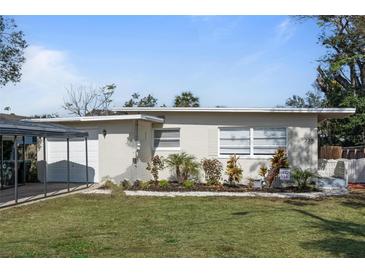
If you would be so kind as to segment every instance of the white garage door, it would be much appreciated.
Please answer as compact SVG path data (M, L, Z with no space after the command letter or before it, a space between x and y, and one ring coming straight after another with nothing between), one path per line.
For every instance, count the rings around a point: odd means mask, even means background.
M67 182L67 143L65 139L48 138L46 146L47 154L47 177L49 182ZM70 182L86 182L86 166L85 143L84 138L72 138L70 141ZM98 132L94 130L89 132L88 143L88 170L89 182L98 182Z

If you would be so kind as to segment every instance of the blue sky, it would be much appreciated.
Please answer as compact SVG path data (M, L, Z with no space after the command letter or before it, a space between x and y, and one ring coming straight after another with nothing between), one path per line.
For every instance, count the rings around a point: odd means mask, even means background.
M315 23L310 21L299 23L294 19L287 16L16 16L15 19L30 45L26 52L27 61L23 70L23 78L21 83L0 88L0 107L11 106L13 112L24 114L58 113L62 115L66 114L61 107L67 88L71 85L89 85L98 86L115 82L117 86L113 106L118 107L134 92L145 94L150 93L158 98L160 104L171 105L175 95L185 90L190 90L200 97L201 105L206 107L220 105L235 107L268 107L284 104L286 98L294 94L302 94L311 89L316 73L317 60L325 51L317 42L319 31Z

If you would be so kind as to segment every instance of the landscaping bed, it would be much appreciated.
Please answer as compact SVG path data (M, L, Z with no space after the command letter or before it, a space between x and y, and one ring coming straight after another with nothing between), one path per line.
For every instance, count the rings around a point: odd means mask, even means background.
M287 186L268 188L254 187L250 187L246 185L241 184L237 184L233 185L225 183L221 184L210 185L205 183L197 183L186 185L178 183L174 181L162 181L156 182L152 181L146 182L141 182L137 181L133 184L125 183L123 187L126 190L136 191L140 190L147 191L170 192L253 192L276 193L304 193L317 192L321 191L317 189L313 186L310 186L304 189L301 189L296 186Z

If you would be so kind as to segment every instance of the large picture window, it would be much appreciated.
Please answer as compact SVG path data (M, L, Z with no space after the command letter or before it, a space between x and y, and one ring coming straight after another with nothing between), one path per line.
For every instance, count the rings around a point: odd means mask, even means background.
M287 137L286 136L286 128L237 128L239 127L231 128L224 128L219 128L219 156L228 156L233 154L247 156L266 156L273 155L278 148L286 148Z
M154 148L156 149L167 150L180 149L180 129L154 129Z

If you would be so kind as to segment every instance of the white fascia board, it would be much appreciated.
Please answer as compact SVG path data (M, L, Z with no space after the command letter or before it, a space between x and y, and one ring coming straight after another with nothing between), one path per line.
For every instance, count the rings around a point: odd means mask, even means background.
M125 107L123 108L117 108L112 111L129 112L134 112L138 113L145 112L214 112L241 113L302 113L325 114L354 114L356 110L355 108L211 108L189 107L184 108L180 107Z
M141 120L153 122L158 123L163 123L164 119L159 117L146 115L136 114L138 115L119 115L99 116L95 116L75 117L53 118L40 118L30 119L31 121L36 122L84 122L105 121L111 121L132 120Z

